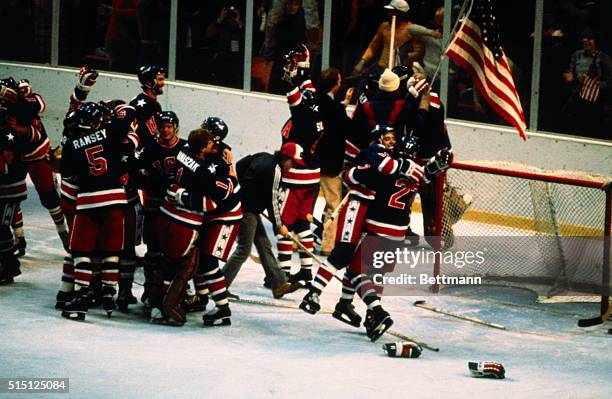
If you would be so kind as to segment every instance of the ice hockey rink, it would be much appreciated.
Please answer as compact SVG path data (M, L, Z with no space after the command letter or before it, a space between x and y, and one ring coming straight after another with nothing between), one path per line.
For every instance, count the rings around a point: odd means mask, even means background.
M100 309L92 309L83 323L63 319L53 307L59 283L63 251L47 213L39 204L36 193L29 187L28 199L23 203L28 253L21 260L23 274L11 286L0 286L0 378L55 377L69 378L69 394L0 394L0 397L139 398L268 398L335 397L358 398L386 397L427 398L612 398L609 324L585 329L576 327L576 319L598 315L598 304L537 304L533 293L525 290L491 287L444 291L448 295L420 297L383 297L383 303L395 321L392 330L439 348L439 353L425 349L419 359L388 358L381 349L381 344L400 340L386 333L377 343L371 343L362 330L341 323L323 311L314 317L291 307L297 305L306 291L300 290L280 300L273 300L270 291L262 287L263 273L260 266L249 259L230 290L244 299L253 299L288 307L277 307L232 302L232 327L206 328L201 327L201 313L191 313L187 324L181 328L151 325L137 304L126 314L115 312L110 320ZM493 360L503 363L507 372L505 380L471 379L466 365L471 361ZM465 315L504 325L507 330L499 330L456 319L415 307L413 301L424 298L428 304ZM322 297L322 309L332 310L340 291L339 285L333 281ZM136 281L142 281L142 273L137 271ZM141 287L135 284L135 291L140 297ZM365 314L365 309L358 305L359 314Z

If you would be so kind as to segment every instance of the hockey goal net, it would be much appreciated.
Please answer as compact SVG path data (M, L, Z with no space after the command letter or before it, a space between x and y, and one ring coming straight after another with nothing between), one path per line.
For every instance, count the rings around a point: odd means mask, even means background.
M566 297L571 296L596 298L607 308L610 283L610 267L611 197L609 187L610 177L563 170L546 170L523 164L493 161L455 162L446 175L446 186L439 185L439 204L437 223L442 232L438 249L454 251L484 251L484 263L459 267L438 262L433 273L450 276L480 276L483 280L497 284L516 285L532 289L542 297Z

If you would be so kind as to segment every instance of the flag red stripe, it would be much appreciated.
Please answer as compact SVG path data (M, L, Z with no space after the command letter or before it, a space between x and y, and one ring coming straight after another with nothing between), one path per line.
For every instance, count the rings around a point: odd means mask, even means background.
M449 46L446 54L468 72L472 77L476 86L492 109L518 130L521 137L525 140L524 130L526 125L519 97L514 84L508 63L503 54L499 60L495 60L491 51L486 46L482 39L479 26L466 17L461 27Z
M495 61L491 52L486 53L485 49L486 47L481 36L470 23L468 19L464 28L463 33L474 41L476 45L475 49L480 53L480 58L484 58L485 64L494 75L503 83L510 88L516 95L516 100L519 100L518 95L515 90L510 69L504 56L499 61ZM468 42L461 40L467 45L471 47ZM502 68L499 68L497 64L501 64ZM461 34L457 38L462 39Z
M475 79L475 83L478 89L489 104L499 115L518 130L521 137L525 140L525 135L522 127L517 119L516 119L494 101L490 98L479 79ZM476 76L477 73L471 64L467 61L460 57L456 59L453 58L459 65L467 70L472 76ZM449 54L450 57L450 51Z
M458 36L457 39L457 46L470 55L478 65L480 69L484 71L483 75L485 76L487 89L493 92L501 99L512 107L516 113L518 117L524 121L522 110L518 101L518 94L515 89L513 84L508 82L506 78L501 74L499 70L495 65L483 52L482 48L475 48ZM500 82L492 81L492 77L498 78ZM507 95L510 91L514 98ZM503 89L498 86L505 85ZM457 55L460 57L465 58L459 54ZM472 77L476 80L476 75ZM480 41L478 44L483 45ZM509 69L505 71L509 73ZM486 71L483 66L486 66Z
M505 93L514 89L510 87L506 87L502 91L495 82L490 80L489 73L478 66L478 71L472 62L461 54L454 53L457 54L457 58L451 57L471 74L481 93L490 104L493 103L502 108L506 105L513 111L505 110L509 117L516 120L523 129L524 125L524 120L521 108ZM491 94L495 94L498 99L492 98ZM462 61L464 61L468 64L464 65Z

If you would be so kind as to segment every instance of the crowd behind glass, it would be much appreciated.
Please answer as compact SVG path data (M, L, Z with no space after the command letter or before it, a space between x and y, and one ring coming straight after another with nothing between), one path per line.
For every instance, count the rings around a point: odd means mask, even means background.
M612 23L612 0L543 0L538 130L612 140ZM345 89L352 86L357 88L371 71L385 64L384 50L375 40L380 24L389 18L383 7L389 0L254 0L250 90L282 95L279 58L298 43L306 43L311 51L315 75L322 67L324 10L331 9L329 65L342 71ZM86 63L101 70L134 73L138 65L153 63L168 65L168 55L171 0L61 0L58 64L78 67ZM246 0L178 0L175 79L242 89L244 80ZM51 59L52 0L4 0L0 5L5 34L0 38L0 60L49 63ZM510 61L527 120L529 121L535 23L535 2L530 0L497 1L498 19L503 46ZM431 78L437 68L443 46L444 0L410 0L408 37L399 49L396 61L408 65L419 62ZM469 75L450 63L447 107L450 118L497 124L504 124L478 95ZM591 79L598 80L600 88L599 96L585 100L581 90ZM463 1L453 0L452 27ZM440 88L440 81L435 81L434 89Z

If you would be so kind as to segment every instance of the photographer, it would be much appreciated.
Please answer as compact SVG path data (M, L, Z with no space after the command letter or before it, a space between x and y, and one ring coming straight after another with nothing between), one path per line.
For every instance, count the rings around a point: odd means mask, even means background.
M242 67L244 51L244 23L241 16L241 12L232 2L228 2L229 4L221 8L217 19L210 24L206 30L206 38L210 41L213 51L211 65L215 84L232 87L241 87L242 81Z

